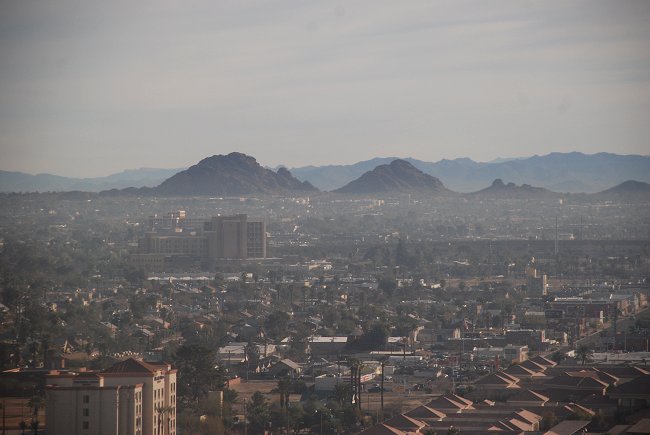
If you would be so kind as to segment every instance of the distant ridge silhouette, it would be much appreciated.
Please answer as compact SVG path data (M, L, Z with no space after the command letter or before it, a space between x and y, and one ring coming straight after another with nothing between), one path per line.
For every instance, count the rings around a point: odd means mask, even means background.
M385 193L435 193L442 194L451 193L443 184L440 180L419 170L410 163L404 160L397 159L388 164L378 166L372 170L365 173L357 179L334 191L335 193L358 194Z

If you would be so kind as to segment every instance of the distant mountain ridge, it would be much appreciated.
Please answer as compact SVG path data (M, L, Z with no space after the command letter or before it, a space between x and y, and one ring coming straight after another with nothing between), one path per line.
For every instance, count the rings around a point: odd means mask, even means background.
M514 183L510 182L506 184L500 179L496 179L490 186L484 189L468 194L470 196L480 196L485 197L519 199L538 197L551 197L561 195L547 189L524 184L519 186Z
M275 172L261 166L253 157L240 153L234 152L227 155L215 155L204 159L187 169L177 173L146 193L169 196L174 195L184 196L189 195L232 195L255 194L285 194L297 192L314 192L318 190L308 182L295 179L286 168L280 168Z
M620 155L608 153L588 154L573 152L571 153L551 153L546 155L484 163L474 161L468 158L462 158L451 160L444 159L434 163L410 158L403 159L422 171L438 178L451 190L462 192L476 192L498 179L508 180L517 184L528 184L545 188L554 191L573 193L595 193L632 179L650 183L650 156L630 155ZM334 190L348 183L378 165L390 163L395 157L369 159L352 165L309 166L290 169L296 178L303 180L308 180L316 187L326 190Z
M570 153L552 153L547 155L513 159L499 159L486 163L476 162L468 158L450 160L444 159L434 163L410 158L402 159L423 172L437 178L449 189L460 192L476 192L488 186L497 178L515 183L541 187L557 192L574 193L598 193L629 180L650 183L650 156L601 153L590 155L574 152ZM144 168L125 171L105 177L79 179L48 174L31 175L19 172L0 171L0 192L57 191L82 191L95 192L112 189L151 187L157 186L184 169L165 169ZM378 166L392 163L397 157L381 157L349 165L309 166L291 169L290 176L324 190L336 190ZM284 169L279 175L288 183Z
M641 182L634 180L628 180L618 185L598 193L596 195L605 196L650 196L650 183Z
M66 191L78 191L97 192L110 189L118 189L130 187L151 187L156 186L169 177L183 169L140 168L127 170L104 177L86 178L75 178L46 174L33 175L14 171L0 171L0 192L25 192Z
M336 193L359 194L398 193L450 193L439 179L423 172L418 169L410 163L404 160L396 159L390 163L377 166L344 186L334 191Z

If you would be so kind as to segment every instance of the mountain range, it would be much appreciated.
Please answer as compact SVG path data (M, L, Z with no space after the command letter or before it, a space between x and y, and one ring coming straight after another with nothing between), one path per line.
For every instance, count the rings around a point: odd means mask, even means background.
M444 159L434 163L410 158L403 159L422 171L440 179L448 189L460 192L475 192L491 184L496 178L519 184L528 184L559 192L588 193L598 192L631 179L650 183L650 156L610 154L612 153L585 154L577 152L570 153L551 153L547 155L507 160L500 160L484 163L465 158L450 160ZM316 187L323 190L334 190L346 184L379 165L387 164L396 159L395 156L368 160L349 165L310 166L290 168L293 175L300 180L308 180Z
M226 186L232 181L237 180L231 188L221 191L259 193L295 191L313 191L314 186L323 190L336 190L381 166L390 164L395 160L407 162L424 173L429 175L451 190L461 192L477 192L499 179L519 184L536 186L558 192L599 192L632 179L646 183L650 182L650 157L646 156L603 153L589 155L575 152L571 153L553 153L543 156L513 159L500 159L486 163L476 162L467 158L440 161L433 163L410 158L398 159L392 157L378 158L347 165L310 166L272 171L259 165L254 158L238 153L232 153L227 156L214 156L203 160L189 169L163 169L147 168L128 170L105 177L79 179L46 174L33 175L17 172L0 171L0 192L53 191L71 191L76 190L93 192L114 189L151 187L151 193L168 194L180 194L187 191L189 185L197 182L195 191L217 194L216 186ZM238 161L238 166L216 166L215 157L228 158ZM377 172L356 183L357 187L377 176ZM231 176L219 178L219 172L232 171ZM209 167L215 171L204 180L199 174L210 173ZM421 187L417 183L409 187L417 190ZM395 186L398 191L406 187ZM426 180L419 175L420 181ZM239 167L241 172L234 171Z
M396 159L389 164L378 166L333 192L341 194L364 195L399 194L408 193L433 196L460 196L485 200L498 199L550 199L563 197L566 193L558 193L547 189L526 184L518 185L512 182L505 183L500 179L495 179L489 187L470 193L460 193L447 189L439 179L424 173L405 160ZM645 200L650 198L650 184L642 182L630 180L604 191L588 195L598 197L602 199L623 198L634 201L642 198Z
M97 192L110 189L120 189L130 187L151 187L156 186L167 179L185 168L173 169L141 168L127 170L104 177L86 178L76 178L47 174L32 175L21 172L0 171L0 192L23 192L70 191L80 191Z

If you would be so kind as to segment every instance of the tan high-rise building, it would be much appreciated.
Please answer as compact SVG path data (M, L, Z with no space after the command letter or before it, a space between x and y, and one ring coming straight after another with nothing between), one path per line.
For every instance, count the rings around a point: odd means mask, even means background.
M210 259L231 259L262 258L266 257L266 230L264 221L250 219L244 214L230 216L221 216L213 217L210 224L206 225L208 237L209 255Z
M100 372L85 372L49 375L47 379L46 394L46 411L48 435L176 435L176 370L166 363L149 363L130 358Z
M266 227L263 219L252 219L244 214L229 216L217 216L209 219L187 219L184 212L180 211L166 214L162 217L150 217L149 230L139 241L138 252L131 255L131 263L148 271L163 270L168 266L184 261L202 262L202 264L214 265L217 259L227 259L266 258Z

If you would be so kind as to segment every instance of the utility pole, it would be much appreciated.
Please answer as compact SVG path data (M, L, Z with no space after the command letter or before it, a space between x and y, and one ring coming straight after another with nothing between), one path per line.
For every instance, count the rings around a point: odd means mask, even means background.
M612 326L613 338L612 342L613 344L613 351L616 351L617 328L618 318L618 311L617 304L615 301L614 306L613 327Z
M385 364L386 362L384 357L380 362L381 366L381 382L380 386L381 390L380 414L379 422L383 422L384 416L384 370Z
M228 350L228 374L226 382L227 384L227 388L229 388L230 384L230 378L231 360L231 352L232 351Z
M554 253L556 258L557 258L559 250L558 241L558 219L556 215L555 220L555 234Z

